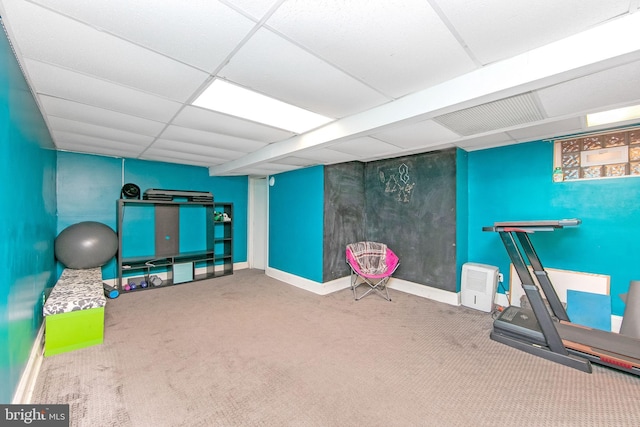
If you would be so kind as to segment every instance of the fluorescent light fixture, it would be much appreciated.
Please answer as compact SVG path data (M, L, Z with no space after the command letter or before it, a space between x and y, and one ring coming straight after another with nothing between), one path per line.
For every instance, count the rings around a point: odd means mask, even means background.
M640 119L640 105L633 106L615 109L591 114L587 114L587 125L588 127L636 119Z
M203 93L194 101L193 105L235 116L298 133L303 133L332 121L332 119L252 91L216 78Z

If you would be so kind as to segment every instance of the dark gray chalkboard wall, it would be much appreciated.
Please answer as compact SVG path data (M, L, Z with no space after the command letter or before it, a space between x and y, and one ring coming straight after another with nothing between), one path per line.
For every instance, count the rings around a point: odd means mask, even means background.
M393 277L450 291L456 292L456 149L447 150L372 162L365 164L366 226L367 239L386 243L400 257L401 265Z
M364 226L365 207L364 180L364 163L358 162L349 162L340 164L326 166L324 170L324 235L323 252L324 256L323 269L323 282L325 282L349 275L350 271L345 260L345 249L347 244L358 241L365 240Z
M323 281L329 281L350 274L344 260L345 246L349 243L361 240L385 242L400 258L402 264L394 276L408 281L456 292L456 149L446 150L366 163L352 162L325 167L325 222Z

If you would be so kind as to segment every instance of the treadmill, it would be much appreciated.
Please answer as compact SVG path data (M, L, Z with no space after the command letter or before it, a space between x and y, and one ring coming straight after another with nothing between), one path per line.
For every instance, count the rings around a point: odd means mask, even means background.
M529 233L554 231L566 227L576 227L582 223L578 218L559 220L496 222L493 226L483 227L483 231L498 232L520 279L532 309L511 306L506 308L494 322L490 338L494 340L529 353L588 373L592 372L591 362L617 369L640 376L640 340L635 338L571 323L566 311L538 257L529 238ZM528 269L528 265L532 267L536 282ZM544 302L542 294L547 300L548 306Z

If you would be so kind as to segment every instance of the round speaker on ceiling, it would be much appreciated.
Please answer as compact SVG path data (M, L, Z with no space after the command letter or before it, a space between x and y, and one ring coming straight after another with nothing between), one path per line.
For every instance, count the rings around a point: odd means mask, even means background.
M130 183L125 183L121 190L121 198L130 199L140 199L140 189L136 184Z

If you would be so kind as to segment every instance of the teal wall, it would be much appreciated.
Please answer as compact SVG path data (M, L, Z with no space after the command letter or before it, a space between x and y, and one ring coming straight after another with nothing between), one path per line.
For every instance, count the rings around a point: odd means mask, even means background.
M634 177L553 183L551 177L553 148L552 143L539 141L494 149L470 152L468 177L469 181L469 246L468 261L497 265L504 274L508 284L509 259L497 233L481 232L482 227L491 225L496 221L573 218L582 219L582 226L545 233L537 233L530 237L544 267L611 275L610 289L612 314L622 316L624 312L624 304L618 295L627 292L630 280L640 280L640 269L636 260L640 249L640 178Z
M3 203L0 212L0 257L2 264L0 271L0 403L11 402L42 321L42 309L43 293L48 292L56 280L53 247L53 242L56 230L56 153L43 120L23 77L3 31L0 41L0 182Z
M322 283L323 277L323 242L324 170L322 165L274 175L275 184L269 187L269 256L268 265L273 268Z
M234 262L247 262L247 229L248 177L210 177L207 168L158 162L116 158L84 154L61 152L58 155L58 232L68 226L83 221L99 221L116 230L116 201L120 196L122 185L122 172L124 167L124 183L132 182L140 187L142 192L150 188L205 191L212 192L215 201L234 203L234 216L233 220L234 234ZM126 255L148 255L153 253L153 242L146 237L153 236L152 216L149 220L140 222L140 227L125 228L123 239L133 242L137 242L140 253L131 253ZM181 214L181 243L189 244L189 238L200 239L203 235L202 220L189 225L189 216L185 215L184 222ZM116 274L115 258L102 268L104 278L114 278ZM134 214L134 209L128 209L127 213ZM180 249L189 250L188 246Z

